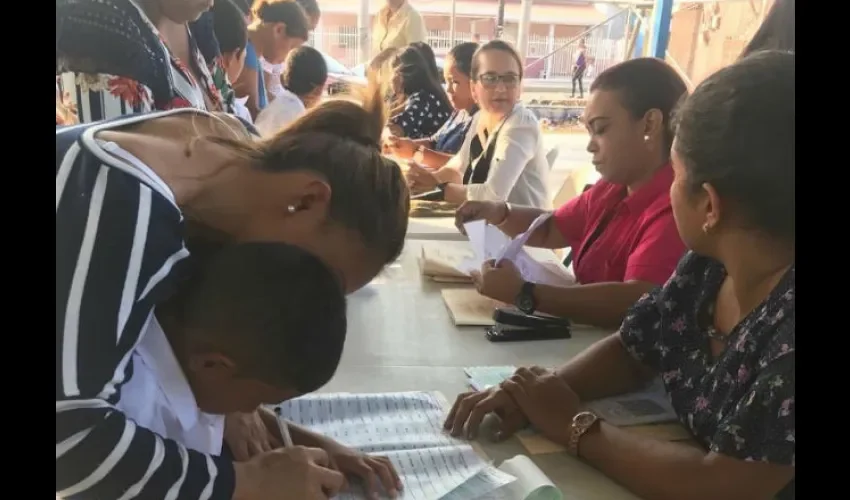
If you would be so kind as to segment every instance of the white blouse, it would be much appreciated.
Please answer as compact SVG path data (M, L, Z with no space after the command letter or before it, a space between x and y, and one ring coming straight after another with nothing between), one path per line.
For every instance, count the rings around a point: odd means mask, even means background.
M496 141L487 179L483 184L467 184L467 200L507 201L514 204L544 209L551 209L551 198L548 187L550 167L546 158L543 137L537 117L521 104L517 104L497 134L492 134L482 146L485 152L490 146L494 136ZM475 116L459 152L447 162L446 167L452 168L463 174L475 158L470 158L470 144L476 134L483 133L482 111Z

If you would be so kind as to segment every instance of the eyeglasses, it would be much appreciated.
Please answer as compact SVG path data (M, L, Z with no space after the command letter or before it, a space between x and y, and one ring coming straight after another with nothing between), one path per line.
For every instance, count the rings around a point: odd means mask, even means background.
M513 88L517 86L519 82L519 75L512 73L503 74L489 73L485 73L478 76L477 79L485 88L496 88L500 82L504 84L506 88Z

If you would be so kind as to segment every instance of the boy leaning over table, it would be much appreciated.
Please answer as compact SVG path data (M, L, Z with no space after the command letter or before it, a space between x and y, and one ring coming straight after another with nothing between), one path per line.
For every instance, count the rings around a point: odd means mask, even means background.
M331 272L315 257L295 247L277 243L245 243L222 250L173 301L159 307L149 321L146 334L133 353L134 374L122 391L117 407L138 424L197 451L215 455L229 453L238 459L283 446L276 415L262 407L258 413L270 435L268 445L261 435L241 449L226 450L228 431L224 415L236 412L250 413L263 405L276 404L316 390L329 381L338 366L346 334L346 304L344 294ZM307 500L330 498L346 485L345 474L362 478L372 497L382 488L393 498L401 488L400 480L388 458L363 455L341 444L292 424L288 424L294 444L301 446L307 460L292 464L290 499Z

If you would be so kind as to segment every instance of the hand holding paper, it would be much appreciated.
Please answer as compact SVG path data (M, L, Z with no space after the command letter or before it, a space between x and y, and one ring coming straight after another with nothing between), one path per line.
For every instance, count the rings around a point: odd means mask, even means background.
M556 286L568 286L574 283L574 279L570 274L557 260L553 252L542 249L526 249L524 246L531 234L552 216L544 213L534 221L526 232L518 236L512 240L498 229L482 220L477 220L463 225L474 253L474 257L467 260L464 264L464 269L481 269L485 262L492 259L499 264L495 268L500 268L504 261L510 261L515 265L523 281ZM507 298L490 296L499 300L512 301L513 296ZM536 250L533 257L529 250ZM546 254L546 259L540 258Z

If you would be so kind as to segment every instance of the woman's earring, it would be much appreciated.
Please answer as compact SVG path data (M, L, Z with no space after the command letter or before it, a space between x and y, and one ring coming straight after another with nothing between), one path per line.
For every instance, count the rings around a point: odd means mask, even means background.
M649 142L650 138L650 136L648 135L644 135L644 140L645 142Z
M707 234L709 233L711 229L711 225L707 222L703 224L702 229L705 234Z
M288 213L292 214L296 212L297 210L296 206L294 205L289 205L287 208Z

